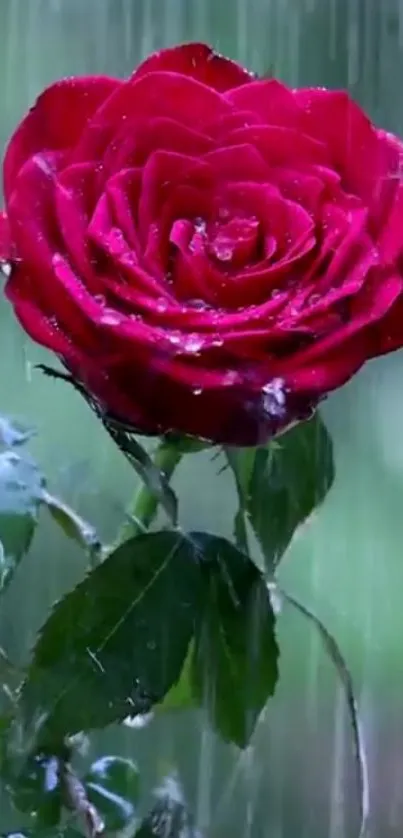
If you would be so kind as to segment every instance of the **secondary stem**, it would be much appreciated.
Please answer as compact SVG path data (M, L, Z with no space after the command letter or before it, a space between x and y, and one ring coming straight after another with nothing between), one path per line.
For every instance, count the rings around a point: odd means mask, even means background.
M135 497L128 521L122 527L118 539L119 544L134 536L139 535L147 531L151 525L158 511L159 501L157 495L144 484L143 484L138 491ZM160 470L168 481L170 480L176 467L179 463L182 455L180 451L177 447L163 440L158 446L153 457L153 462L156 468Z

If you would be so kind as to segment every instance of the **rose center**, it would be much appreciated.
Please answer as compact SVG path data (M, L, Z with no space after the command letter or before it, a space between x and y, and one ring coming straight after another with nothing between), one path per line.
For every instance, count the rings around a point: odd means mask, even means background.
M255 262L262 257L259 253L261 233L259 220L255 216L247 217L235 216L230 218L222 213L216 220L205 220L201 218L197 218L192 221L180 219L174 223L169 240L181 250L193 254L207 254L210 259L225 270L241 268L246 265Z
M207 251L211 257L219 263L228 263L232 266L239 267L247 263L255 260L257 256L259 236L259 222L257 218L242 218L236 217L231 219L226 223L219 224L209 232L206 247Z

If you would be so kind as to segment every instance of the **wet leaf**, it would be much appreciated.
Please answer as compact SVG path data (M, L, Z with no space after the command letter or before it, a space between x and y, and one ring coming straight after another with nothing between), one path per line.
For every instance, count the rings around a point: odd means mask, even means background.
M44 491L42 494L42 501L48 510L55 522L69 538L77 542L84 550L88 551L91 555L98 556L102 549L102 545L95 528L90 524L79 516L78 513L66 504L60 499Z
M7 448L10 448L20 446L24 444L28 441L36 434L36 430L34 428L28 427L16 420L11 419L8 417L0 415L0 446Z
M189 647L188 653L186 658L178 681L173 686L160 705L156 709L161 712L167 711L188 709L197 706L197 702L192 691L191 675L192 669L192 662L194 651L193 640Z
M58 758L44 753L37 754L29 755L21 771L14 781L12 798L13 804L17 811L28 814L35 818L35 830L58 825L60 820L62 808L62 794L60 784Z
M203 557L202 569L203 579L204 611L196 632L192 677L193 689L200 703L208 710L212 723L225 739L243 747L248 745L259 715L275 688L278 673L277 668L278 650L275 634L275 620L267 587L262 576L252 561L224 539L201 534L193 537L198 541Z
M57 604L39 636L25 683L22 689L22 705L27 722L33 722L44 714L40 739L101 727L131 715L145 713L163 698L180 676L200 606L200 572L191 542L174 532L162 532L137 537L127 541L91 572L82 583Z
M140 777L138 767L130 760L115 756L105 756L93 763L83 782L86 789L88 799L96 808L103 820L108 831L114 831L122 829L133 820L136 814L136 807L139 796L139 787Z
M227 448L225 452L229 464L234 474L237 489L239 506L234 519L234 536L237 547L242 551L248 553L247 518L247 503L250 483L256 455L256 448L250 448L244 449L240 448Z
M318 413L311 419L298 425L265 447L256 449L252 460L249 451L240 451L231 454L229 459L235 473L241 513L247 517L260 543L268 572L273 572L289 544L296 530L324 500L334 480L333 452L331 439Z
M12 450L0 451L0 538L3 549L0 565L0 592L10 581L13 573L19 561L29 549L38 519L39 507L45 481L43 476L34 462L26 457L22 457Z

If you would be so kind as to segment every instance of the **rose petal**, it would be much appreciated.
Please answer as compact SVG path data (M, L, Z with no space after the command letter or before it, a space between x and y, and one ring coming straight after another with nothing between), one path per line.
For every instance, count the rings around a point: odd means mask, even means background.
M294 91L295 101L301 109L306 131L328 145L334 168L340 173L348 190L361 197L369 207L373 203L379 180L388 175L388 160L376 132L369 119L347 93L340 91L332 91L321 89L302 89Z
M114 225L107 195L102 195L99 201L88 228L88 238L95 243L108 258L109 262L109 274L121 276L123 282L128 282L133 289L137 289L153 297L170 296L167 288L161 283L159 278L143 269L135 252L125 239L122 230Z
M74 351L70 338L63 334L59 327L44 314L34 301L24 292L25 280L23 276L19 274L18 278L14 275L12 279L7 283L5 291L7 297L13 305L17 317L21 325L32 340L62 357L69 358Z
M76 77L62 80L52 85L43 92L13 135L8 145L4 160L4 188L6 200L9 200L18 172L27 160L38 152L53 150L68 152L81 136L84 128L100 105L123 84L118 80L107 77Z
M234 110L217 118L211 122L207 122L204 129L206 134L211 137L217 142L222 142L232 132L238 129L262 124L262 118L257 114L250 111Z
M73 344L90 351L93 344L93 338L84 309L80 308L80 300L91 296L80 280L76 278L75 297L71 293L71 289L64 285L56 271L55 256L62 262L65 249L61 236L55 210L55 192L56 174L52 167L52 155L35 155L20 171L9 204L9 218L19 260L23 271L13 272L11 286L17 288L23 276L26 300L33 300L44 315L61 329L65 329Z
M350 301L350 321L322 339L314 342L312 346L284 362L281 373L286 379L288 385L295 391L308 391L312 393L326 393L344 384L373 354L371 347L371 334L401 299L403 286L402 278L395 275L385 277L375 269L370 280L365 285L360 293Z
M238 145L222 147L204 155L203 162L209 165L214 177L218 181L222 180L253 181L261 182L269 180L270 175L270 170L267 164L253 145L241 143Z
M138 207L140 198L142 182L142 171L139 167L130 169L122 170L116 175L109 179L106 188L106 193L108 197L108 206L110 209L117 226L121 229L124 236L129 245L135 252L139 253L140 249L139 244L138 229Z
M221 55L209 46L202 43L189 43L160 51L153 54L144 61L136 70L132 77L136 79L143 75L154 72L167 71L179 73L189 76L218 91L222 92L241 85L250 83L254 75L238 64Z
M8 219L6 213L0 211L0 262L3 261L3 262L7 261L11 259L13 254L13 250L12 239L10 231Z
M136 115L133 121L129 120L123 123L123 127L116 135L113 142L106 150L103 162L103 171L108 176L123 169L135 167L144 167L149 157L157 150L166 150L198 157L211 150L214 146L213 140L207 135L166 117L158 117L140 124Z
M227 100L238 109L251 111L261 117L265 123L302 129L301 112L290 89L275 79L266 79L252 82L248 85L236 88L226 94Z
M120 129L123 121L136 117L139 123L156 118L167 117L185 125L190 125L196 130L203 130L206 123L230 112L232 107L225 97L212 89L189 77L173 73L163 72L155 72L122 84L97 112L83 131L72 158L77 162L88 160L100 160L112 139Z
M100 283L94 266L92 262L93 254L88 246L87 231L90 220L96 204L97 196L97 173L92 164L76 164L63 171L55 181L55 206L59 229L64 241L67 253L72 264L86 282L90 290L94 293L99 293Z
M403 254L403 183L399 180L396 184L395 193L389 210L386 215L383 226L377 239L377 246L382 260L387 264L391 264Z
M310 163L326 165L331 162L328 150L324 144L299 130L295 130L292 128L275 125L257 125L259 126L243 127L228 133L223 140L228 145L232 144L247 143L252 145L257 149L264 160L271 166L289 165L296 167L302 163Z
M165 151L157 151L149 159L143 171L142 186L139 204L139 230L141 238L144 242L150 228L162 213L165 202L176 184L188 183L194 188L206 188L213 183L214 179L212 170L204 161L184 155Z
M37 154L26 163L20 171L8 205L8 213L10 228L19 258L29 273L31 272L37 283L37 289L41 288L43 279L51 267L53 252L63 250L63 244L58 227L54 203L54 193L57 166L54 165L54 154Z

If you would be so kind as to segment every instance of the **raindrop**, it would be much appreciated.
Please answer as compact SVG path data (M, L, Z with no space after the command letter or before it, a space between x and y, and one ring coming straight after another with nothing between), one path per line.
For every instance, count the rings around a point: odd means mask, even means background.
M162 313L164 313L168 308L169 303L168 302L163 296L156 301L156 308L157 312Z
M193 395L198 396L202 394L202 388L197 388L192 390L193 394Z
M212 242L211 249L214 255L219 261L224 262L228 262L232 260L234 253L234 246L229 243L228 239L219 236Z
M263 398L263 408L265 413L275 417L281 417L285 414L286 404L286 398L285 385L283 379L279 378L275 378L262 388Z
M6 261L1 261L0 259L0 271L7 280L11 276L12 267L10 263Z
M196 218L194 221L194 228L195 232L199 234L204 235L206 234L206 228L207 226L205 221L201 218Z
M112 326L117 325L121 322L121 318L117 313L110 309L103 312L100 318L100 322L104 325L108 325Z
M210 306L203 299L195 298L193 299L189 299L187 302L188 306L198 310L204 310L209 308Z
M238 375L234 370L230 370L223 376L222 381L222 385L225 386L231 386L237 383L238 379Z
M192 335L192 334L185 337L183 345L186 351L192 353L197 353L203 348L204 342L203 338L196 334Z
M174 332L170 334L169 333L168 338L169 342L174 345L180 345L183 339L183 335L179 332L175 333Z

